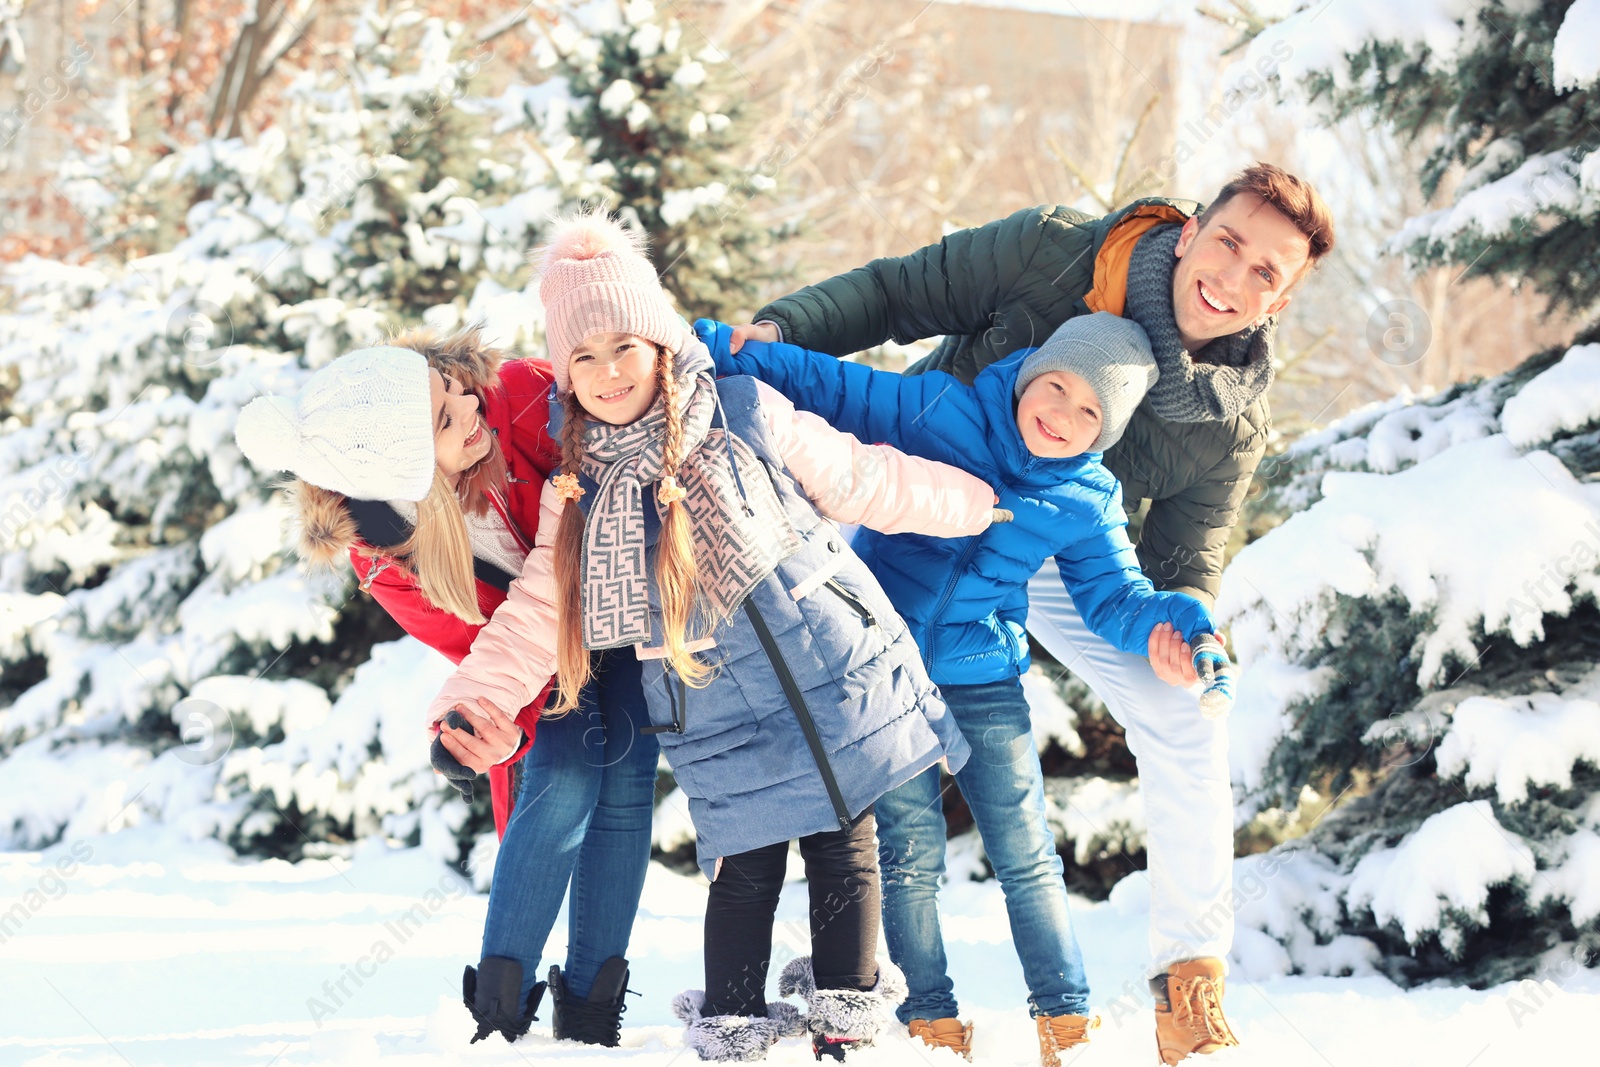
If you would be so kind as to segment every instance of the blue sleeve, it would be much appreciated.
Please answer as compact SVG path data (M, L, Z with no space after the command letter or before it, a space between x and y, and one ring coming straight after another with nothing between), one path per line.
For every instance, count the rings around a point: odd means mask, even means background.
M1098 525L1092 534L1073 541L1054 556L1064 584L1090 630L1117 648L1134 655L1147 655L1150 632L1161 622L1171 623L1186 640L1218 629L1203 603L1184 593L1156 591L1140 567L1123 523Z
M820 415L832 426L869 444L887 443L910 454L939 459L948 455L932 425L939 420L930 417L934 404L950 389L967 390L957 379L937 371L911 377L880 370L788 344L747 341L736 355L729 352L732 327L704 318L693 325L697 336L708 346L719 376L749 375L772 386L800 409Z

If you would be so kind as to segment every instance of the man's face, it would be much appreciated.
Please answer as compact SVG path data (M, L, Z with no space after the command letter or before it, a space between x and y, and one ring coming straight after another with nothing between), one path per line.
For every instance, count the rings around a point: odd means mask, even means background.
M1254 194L1239 194L1215 211L1202 229L1197 218L1187 220L1175 250L1179 260L1174 272L1173 307L1179 332L1186 349L1192 353L1210 340L1251 328L1289 304L1289 290L1308 263L1310 242L1288 218Z

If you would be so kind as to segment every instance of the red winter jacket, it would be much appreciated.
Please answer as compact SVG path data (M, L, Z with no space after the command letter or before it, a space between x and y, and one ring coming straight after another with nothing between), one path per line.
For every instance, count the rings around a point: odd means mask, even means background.
M540 513L540 498L546 478L560 465L559 446L547 435L548 395L554 377L547 361L536 359L506 360L498 366L469 354L437 369L448 372L481 397L483 415L506 457L509 475L504 501L490 500L526 547L533 544ZM344 496L299 482L295 488L301 521L301 555L309 559L331 559L341 550L347 552L363 590L369 592L406 632L458 664L466 655L481 628L433 606L423 597L418 579L388 555L368 556L361 551L370 547ZM510 768L533 741L537 720L550 688L548 684L515 717L527 740L512 758L488 771L496 830L503 837L511 806ZM479 610L487 619L505 599L506 590L484 579L485 568L478 566L477 590ZM425 705L418 703L419 728Z

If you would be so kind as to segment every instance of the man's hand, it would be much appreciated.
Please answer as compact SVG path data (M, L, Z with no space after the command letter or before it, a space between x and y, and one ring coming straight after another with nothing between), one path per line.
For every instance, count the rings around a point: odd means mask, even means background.
M443 745L463 766L480 773L509 759L522 744L523 734L512 718L489 701L481 697L476 699L480 709L475 710L458 703L452 710L460 711L471 723L476 735L452 727L441 720L438 724Z
M730 354L739 352L746 340L752 340L769 343L777 343L780 339L779 331L776 325L766 322L741 325L734 328L729 343Z
M1152 630L1148 645L1149 660L1158 678L1167 684L1186 687L1197 682L1198 677L1192 662L1193 650L1170 623L1161 623ZM1217 635L1220 642L1222 635Z

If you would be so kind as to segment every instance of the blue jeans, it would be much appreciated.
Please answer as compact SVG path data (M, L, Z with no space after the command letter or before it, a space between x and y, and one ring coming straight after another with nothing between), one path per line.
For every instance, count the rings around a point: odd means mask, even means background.
M1014 943L1030 993L1031 1015L1087 1014L1089 990L1069 912L1062 865L1045 814L1042 771L1031 731L1029 707L1018 679L980 685L940 687L952 715L974 751L955 781L970 807L991 865L1004 893ZM877 806L884 927L890 956L906 975L910 995L896 1013L902 1022L958 1016L940 928L937 898L945 863L946 826L941 806L939 769L935 767L879 799Z
M579 708L565 716L539 721L535 742L523 758L521 788L495 863L481 954L516 959L523 969L522 1004L536 980L541 954L570 885L568 953L563 977L574 998L586 998L601 965L611 956L625 956L649 861L658 747L654 737L637 732L647 722L639 663L631 647L596 654L592 681L584 690Z

